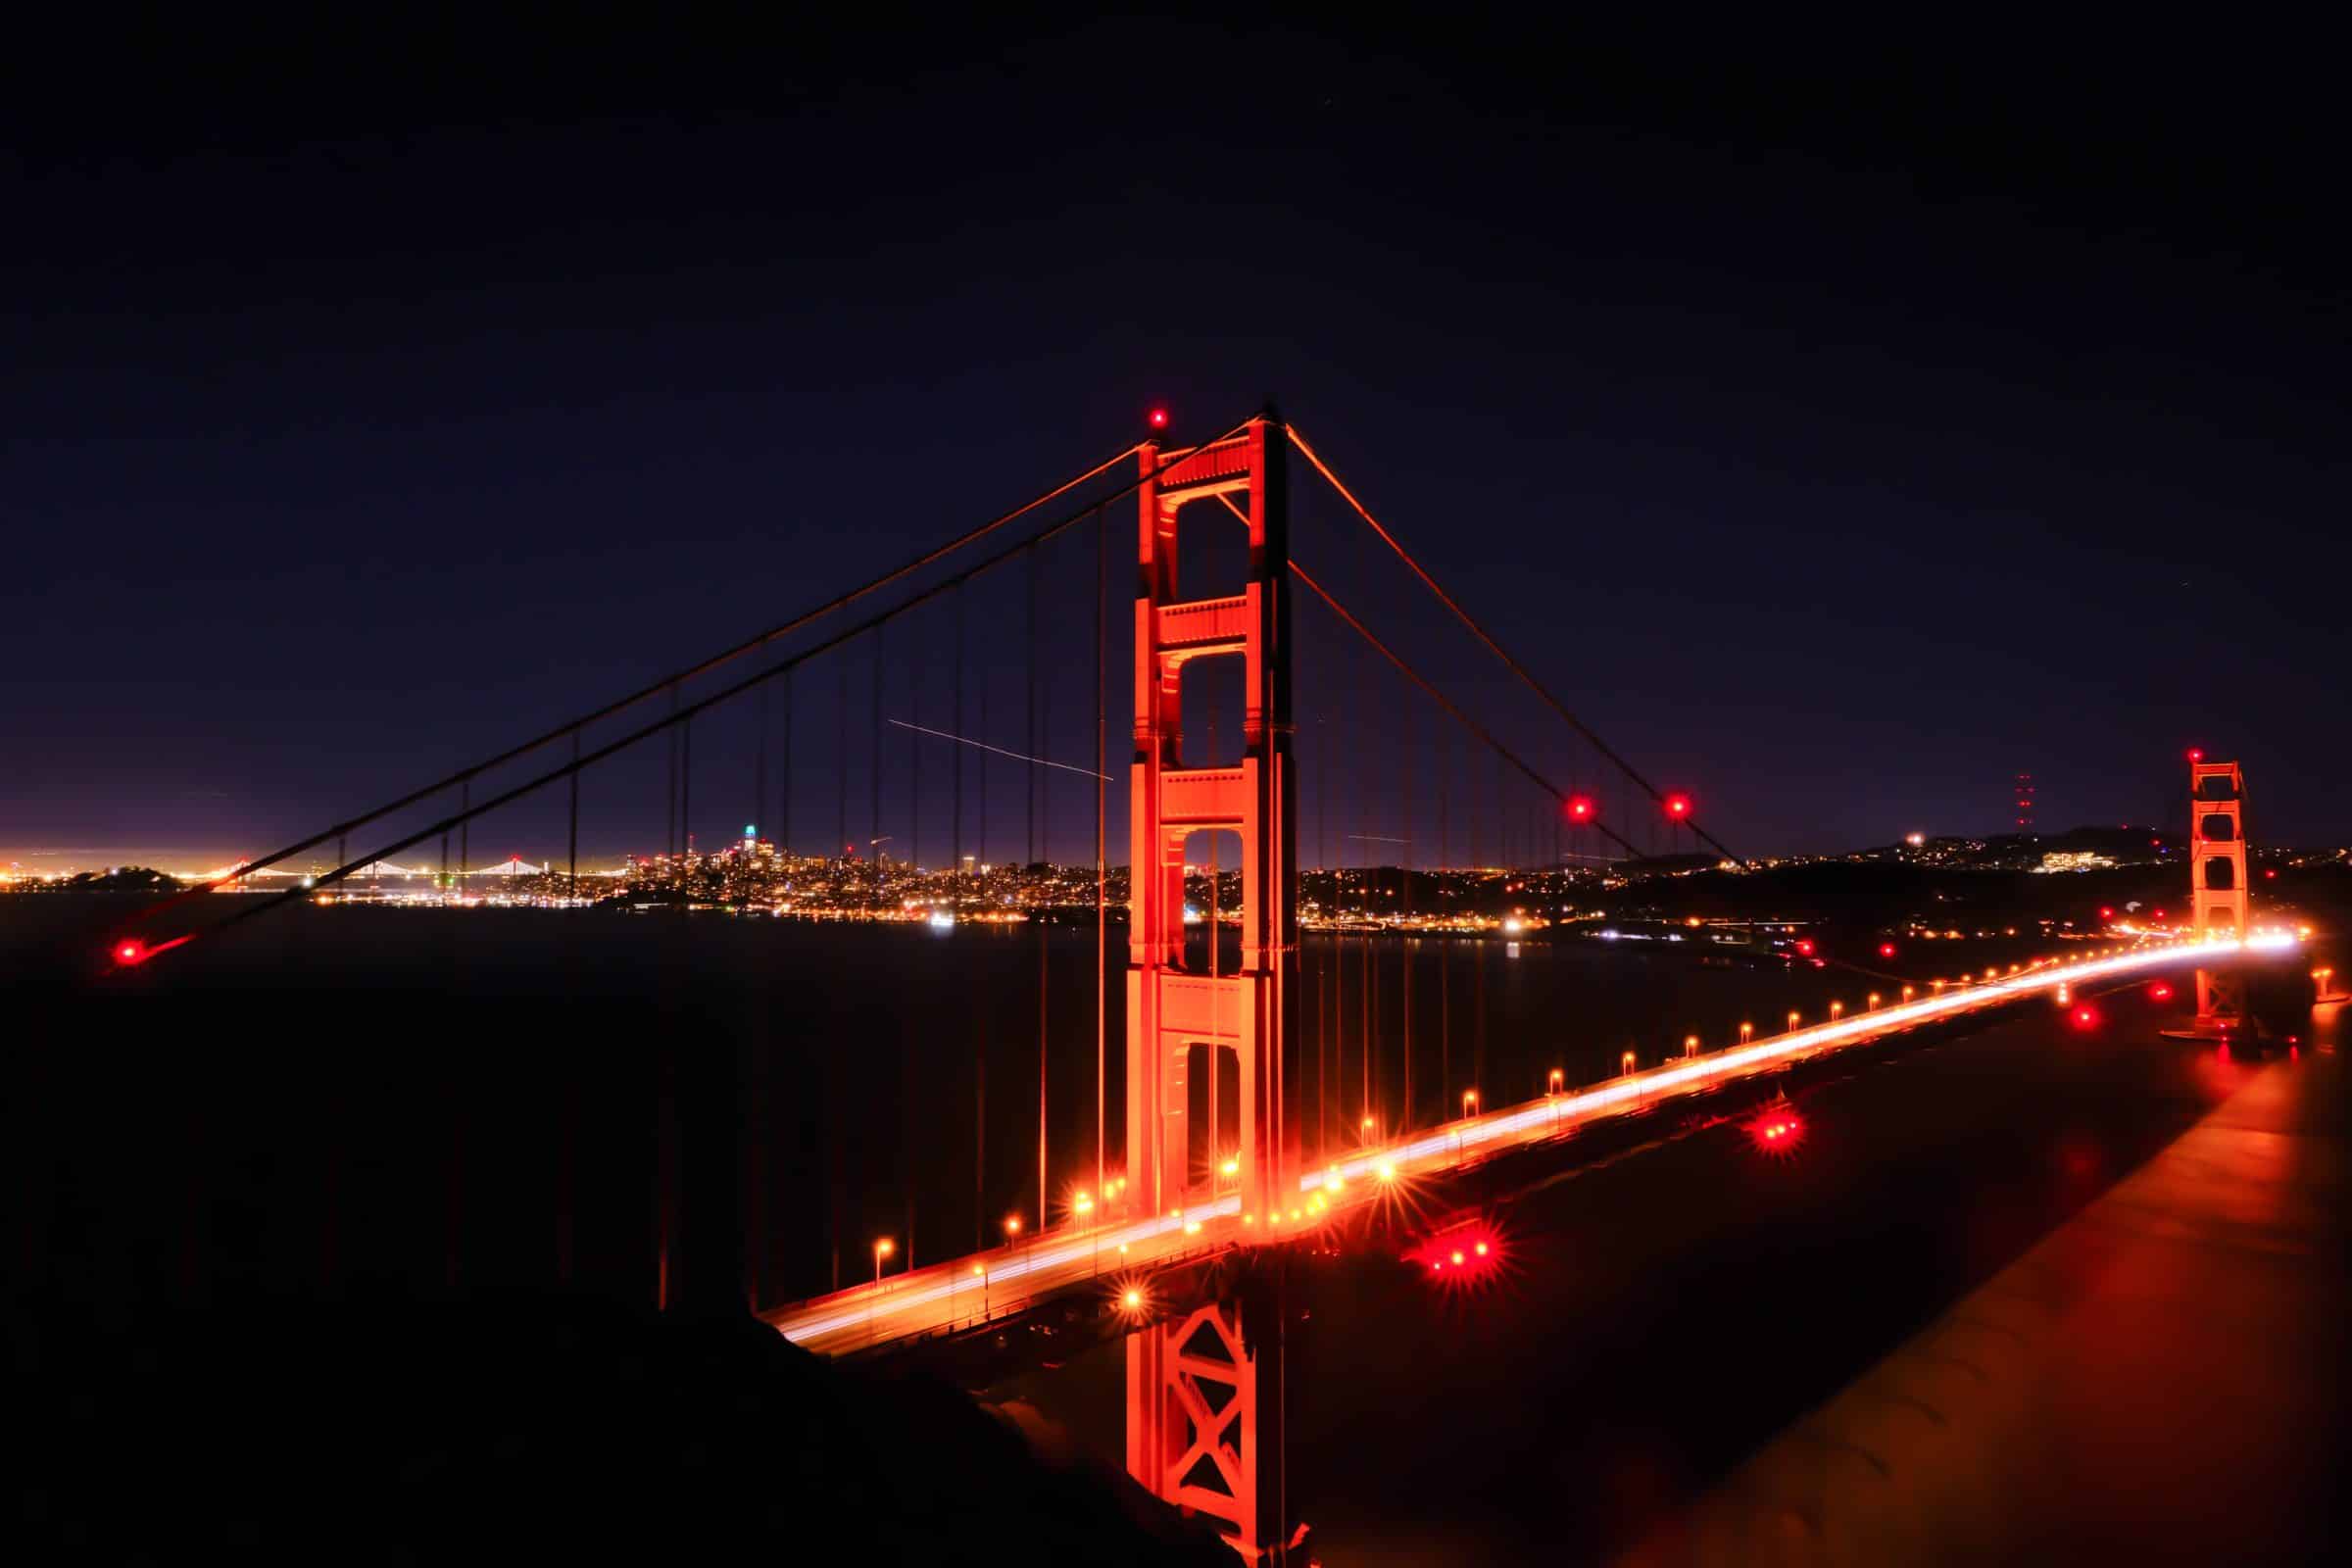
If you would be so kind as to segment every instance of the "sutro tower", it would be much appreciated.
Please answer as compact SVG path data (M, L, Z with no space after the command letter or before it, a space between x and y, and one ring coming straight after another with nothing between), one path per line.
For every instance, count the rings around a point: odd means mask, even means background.
M2020 833L2032 835L2034 816L2033 808L2034 788L2032 773L2022 772L2015 775L2014 782L2015 824Z

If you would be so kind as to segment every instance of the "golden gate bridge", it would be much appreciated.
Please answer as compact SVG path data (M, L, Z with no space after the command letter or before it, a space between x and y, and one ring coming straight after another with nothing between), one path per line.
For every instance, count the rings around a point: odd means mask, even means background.
M1657 784L1574 711L1447 589L1299 432L1268 408L1195 445L1171 445L1157 410L1146 436L994 517L776 625L519 744L295 841L148 910L109 950L122 969L200 953L246 922L353 879L395 875L560 877L578 894L584 782L658 760L663 855L691 846L698 792L774 823L786 858L847 861L896 839L904 865L947 870L955 910L967 865L997 858L1092 873L1062 898L1091 913L1095 946L1092 1039L1051 1038L1047 931L1038 927L1036 1185L992 1226L984 1072L974 1056L972 1240L915 1250L915 1193L906 1187L903 1227L854 1243L871 1277L842 1286L842 1204L826 1199L832 1291L801 1300L751 1302L783 1336L819 1352L869 1351L978 1328L1064 1298L1129 1321L1127 1469L1159 1497L1214 1517L1246 1556L1278 1555L1293 1532L1279 1474L1283 1332L1237 1294L1173 1295L1162 1285L1205 1258L1311 1244L1333 1225L1398 1205L1413 1184L1686 1096L1959 1014L2181 965L2223 976L2233 954L2293 939L2249 924L2230 764L2198 764L2203 821L2229 820L2239 893L2198 881L2193 925L2173 940L2138 934L1926 988L1857 963L1846 968L1883 987L1819 1018L1625 1056L1574 1085L1565 1064L1521 1087L1484 1082L1483 1051L1452 1049L1452 941L1437 954L1436 1037L1417 955L1382 964L1375 934L1431 929L1462 896L1445 871L1483 865L1482 888L1535 920L1561 911L1590 868L1674 859L1738 867L1741 858L1701 822L1690 791ZM470 865L471 828L560 801L565 858ZM1093 1128L1077 1150L1050 1147L1052 1059L1092 1046ZM332 844L332 867L199 923L192 894L271 872ZM1307 949L1300 932L1302 843L1335 906L1361 916L1361 933ZM1292 458L1320 482L1330 555L1302 561ZM1113 714L1130 739L1122 795L1127 906L1113 908ZM1477 666L1414 644L1433 600ZM2237 1002L2226 979L2199 988L2206 1015L2226 1019ZM657 1279L667 1306L677 1227L663 1223ZM1132 507L1134 557L1112 549L1113 519ZM641 827L635 798L616 788L607 811ZM1118 913L1126 947L1122 987L1109 980ZM1113 681L1112 649L1123 644L1130 680ZM1126 627L1112 634L1114 597L1130 599Z

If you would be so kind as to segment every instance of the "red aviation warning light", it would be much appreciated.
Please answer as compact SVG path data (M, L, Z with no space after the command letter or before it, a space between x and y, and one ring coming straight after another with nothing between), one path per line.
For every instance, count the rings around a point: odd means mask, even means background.
M1149 411L1147 417L1148 427L1154 432L1162 432L1168 428L1170 418L1168 409L1155 406Z
M1892 959L1896 955L1896 946L1890 942L1880 944L1879 955L1882 958Z
M120 966L127 967L142 964L158 956L192 940L189 935L182 935L164 942L152 945L137 937L125 937L115 942L109 950L109 956Z
M1795 945L1795 950L1800 956L1811 956L1816 953L1816 945L1812 939L1804 938L1797 941Z
M2088 1030L2096 1027L2099 1021L2099 1012L2089 1005L2078 1005L2073 1011L2072 1020L2078 1029Z
M1663 804L1666 814L1670 817L1678 820L1686 817L1690 813L1691 806L1690 798L1680 792L1667 796Z
M2167 983L2159 981L2150 987L2149 994L2152 1000L2162 1003L2171 1000L2174 993L2172 987Z
M1759 1152L1778 1156L1789 1153L1804 1136L1805 1123L1785 1100L1770 1104L1746 1126L1752 1144Z
M2201 749L2193 748L2187 751L2187 760L2193 763L2201 761L2204 754Z
M1594 815L1593 803L1588 798L1580 795L1571 797L1565 804L1566 814L1571 821L1581 823L1591 821Z

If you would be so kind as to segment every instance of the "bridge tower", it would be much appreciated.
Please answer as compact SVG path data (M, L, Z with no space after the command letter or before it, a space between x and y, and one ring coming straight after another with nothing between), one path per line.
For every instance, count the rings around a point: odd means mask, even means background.
M1195 1159L1190 1101L1196 1072L1214 1098L1222 1062L1233 1060L1239 1085L1238 1171L1233 1183L1242 1211L1272 1219L1298 1195L1298 1151L1295 1084L1298 998L1297 880L1285 428L1270 410L1233 436L1194 449L1141 449L1134 752L1131 773L1131 922L1127 1000L1127 1179L1133 1204L1160 1216L1219 1199L1221 1149ZM1154 1495L1219 1519L1230 1542L1252 1562L1282 1550L1286 1508L1281 1487L1282 1328L1277 1307L1258 1299L1217 1302L1129 1338L1127 1468ZM1236 832L1241 840L1241 951L1234 972L1215 976L1186 966L1184 857L1189 837L1203 830ZM1224 657L1245 662L1244 753L1237 766L1189 766L1182 754L1181 682L1188 662ZM1179 523L1194 520L1248 527L1250 571L1238 594L1180 600L1177 576Z
M2234 761L2209 762L2195 756L2190 762L2192 915L2195 938L2243 940L2247 927L2248 866L2242 820L2243 783L2241 767ZM2198 969L2196 977L2199 1029L2236 1027L2245 1014L2244 981L2238 971Z

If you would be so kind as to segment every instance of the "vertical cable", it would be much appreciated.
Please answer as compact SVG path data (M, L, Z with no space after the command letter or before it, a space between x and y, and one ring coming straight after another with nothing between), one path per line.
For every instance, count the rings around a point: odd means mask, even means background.
M908 840L903 858L903 868L920 876L921 772L921 753L916 729L910 728L907 733L907 749L909 779L908 818ZM922 719L918 660L910 659L908 666L908 700L910 724L920 726Z
M875 632L869 682L869 781L868 849L878 904L881 898L884 880L880 821L884 748L883 721L884 657L883 626L878 625Z
M680 731L679 814L679 835L682 855L691 860L693 841L690 824L691 801L691 761L693 719L690 714L677 727Z
M1047 1184L1048 1135L1049 989L1050 952L1046 920L1040 920L1038 928L1038 1077L1037 1157L1039 1229L1044 1225ZM1051 735L1051 703L1053 692L1051 669L1043 671L1042 701L1038 717L1041 745L1033 751L1042 753L1044 740ZM1051 802L1053 777L1049 771L1040 780L1040 806L1050 839L1053 815ZM1049 841L1040 847L1047 861L1054 857Z
M1096 792L1096 938L1095 991L1097 1120L1096 1135L1096 1193L1100 1194L1103 1169L1106 1047L1106 844L1105 690L1106 669L1105 629L1107 590L1106 519L1102 507L1096 510L1097 579L1095 596Z
M1449 973L1454 943L1450 929L1441 930L1440 966L1441 994L1441 1090L1439 1111L1442 1120L1451 1114ZM1448 809L1451 761L1459 742L1450 736L1441 746L1438 760L1438 808L1441 842L1440 870L1450 877L1451 863ZM1458 908L1448 908L1448 926Z
M571 736L571 745L573 768L568 777L568 797L567 863L568 898L576 903L578 895L577 880L577 859L579 782L579 733L576 729Z
M779 851L785 858L790 858L792 841L793 755L792 731L794 709L794 684L797 666L785 672L782 750L783 754L780 773Z
M678 733L673 723L665 731L666 782L664 854L673 863L676 859L677 772ZM670 710L674 716L679 705L678 684L673 681L669 687Z
M769 684L763 680L759 687L758 721L758 744L754 772L752 809L747 821L755 827L765 819L766 787L769 742Z
M959 914L966 893L960 845L963 822L964 747L959 742L952 748L951 810L952 814L950 882L952 910ZM963 736L963 698L965 620L965 587L959 583L953 593L953 643L951 664L953 689L951 730L958 737Z
M1033 544L1026 552L1026 624L1025 635L1026 688L1024 716L1027 758L1025 789L1026 810L1026 864L1036 864L1039 860L1037 830L1039 773L1036 759L1040 752L1038 725L1038 551Z
M985 868L991 864L988 849L989 811L988 798L991 752L983 748L975 760L977 793L975 865L981 877L985 879ZM977 707L975 734L985 748L989 731L988 702L990 668L983 664L977 686ZM976 890L985 895L985 880L976 883Z
M1412 920L1414 860L1411 789L1412 763L1418 725L1413 715L1418 710L1407 708L1405 714L1405 747L1397 771L1402 802L1400 835L1404 840L1401 896L1403 919L1400 937L1401 992L1402 1001L1401 1047L1403 1054L1403 1131L1410 1132L1413 1122L1412 980L1417 942Z
M841 854L847 858L851 842L847 830L848 747L847 730L849 695L848 678L848 653L845 648L836 658L837 683L835 766L837 778L837 823L836 842L842 846ZM906 1266L911 1267L910 1257Z

